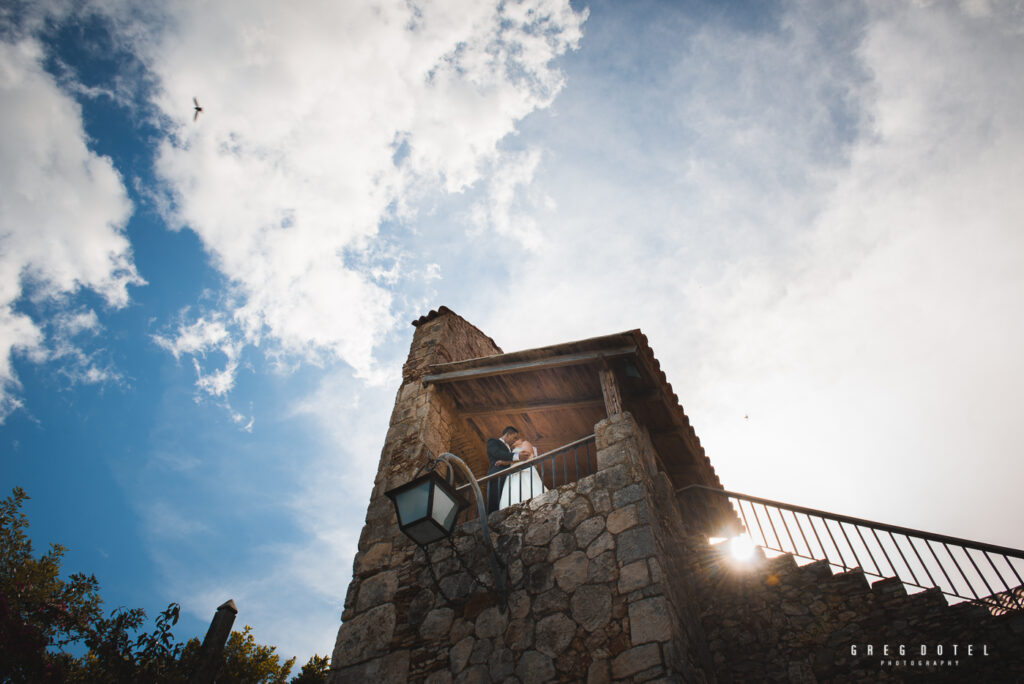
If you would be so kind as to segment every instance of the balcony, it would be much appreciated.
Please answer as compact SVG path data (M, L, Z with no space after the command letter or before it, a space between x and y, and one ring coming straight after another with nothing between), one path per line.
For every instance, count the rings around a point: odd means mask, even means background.
M509 497L513 505L545 491L577 480L596 471L595 424L612 415L628 411L649 436L657 469L666 473L676 488L693 484L720 487L717 477L646 339L638 329L569 343L430 366L422 382L434 388L436 399L446 417L445 432L438 441L448 450L464 459L484 486L495 477L512 481L523 492L511 491ZM487 477L486 441L511 424L540 451L540 456L527 464L517 465L495 476ZM526 475L528 468L537 472L537 478Z

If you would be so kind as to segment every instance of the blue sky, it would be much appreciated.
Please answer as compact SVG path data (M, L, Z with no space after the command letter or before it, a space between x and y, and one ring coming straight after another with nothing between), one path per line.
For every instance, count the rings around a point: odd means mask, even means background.
M1024 383L1024 195L1023 14L1014 3L702 3L429 2L307 3L301 13L270 2L177 3L162 10L128 1L17 3L0 13L0 485L27 489L35 542L68 545L66 568L97 573L109 607L184 605L178 636L201 635L218 604L233 597L257 638L301 659L331 650L378 456L416 317L445 303L510 351L640 327L646 333L727 489L1007 546L1024 547L1014 504L1021 472L1017 431ZM205 108L193 123L192 96Z

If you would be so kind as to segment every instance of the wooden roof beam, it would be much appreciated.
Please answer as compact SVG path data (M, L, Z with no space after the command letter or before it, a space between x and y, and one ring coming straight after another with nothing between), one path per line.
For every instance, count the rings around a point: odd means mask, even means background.
M512 404L503 406L471 407L455 410L461 417L484 417L512 413L521 413L525 414L541 412L552 410L600 407L604 405L604 399L599 397L590 399Z
M614 357L635 354L638 349L634 346L612 349L563 355L537 360L506 363L426 375L423 379L423 384L434 383L444 383L488 377L499 376L574 365L579 365Z

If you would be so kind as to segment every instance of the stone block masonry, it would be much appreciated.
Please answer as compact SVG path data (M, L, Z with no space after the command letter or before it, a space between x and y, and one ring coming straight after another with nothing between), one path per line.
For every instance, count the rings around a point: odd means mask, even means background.
M585 478L489 516L489 524L512 587L506 607L497 602L475 520L459 527L450 543L440 542L425 551L393 534L388 546L370 547L356 567L368 568L367 558L381 558L389 551L389 562L361 579L359 590L348 601L354 606L339 633L332 674L333 682L366 681L366 677L395 677L394 681L454 682L647 681L676 677L689 666L678 614L664 568L674 565L658 539L663 523L654 506L673 502L657 502L657 491L637 449L644 445L642 432L629 414L620 414L597 425L598 460L607 467Z

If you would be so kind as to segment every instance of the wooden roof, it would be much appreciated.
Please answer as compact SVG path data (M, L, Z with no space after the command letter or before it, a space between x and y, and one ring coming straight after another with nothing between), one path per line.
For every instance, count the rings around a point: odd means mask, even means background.
M450 401L463 423L461 444L453 445L480 475L486 471L485 445L487 437L498 436L506 425L514 426L543 453L593 433L595 424L607 416L598 371L604 368L612 369L620 390L624 410L629 412L648 430L662 466L677 488L694 483L721 487L697 437L641 330L630 331L545 347L430 366L422 382L435 384Z

